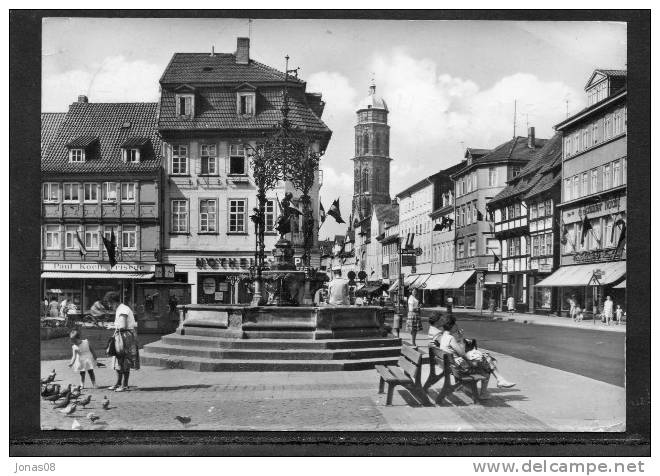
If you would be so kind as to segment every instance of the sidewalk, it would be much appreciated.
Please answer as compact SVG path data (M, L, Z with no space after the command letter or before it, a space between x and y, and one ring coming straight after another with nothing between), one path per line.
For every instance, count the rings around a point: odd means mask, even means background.
M493 352L506 376L518 384L512 389L498 389L491 380L491 400L473 406L470 397L459 391L443 406L423 406L403 387L395 388L393 406L385 406L385 394L378 395L378 373L374 370L334 372L235 372L211 373L149 367L131 373L131 391L122 393L107 391L107 385L114 383L114 371L109 367L97 369L97 379L102 388L82 391L92 395L92 403L85 409L79 409L70 417L53 410L50 403L41 400L41 428L70 430L75 419L80 423L83 430L238 430L404 431L623 431L625 427L625 389L575 374L528 362ZM57 384L77 383L77 376L67 366L68 360L42 360L41 373L45 376L54 368L57 372ZM104 394L111 400L111 410L102 410L101 404ZM183 425L175 419L177 415L191 417L191 423ZM101 418L93 424L85 417L90 411ZM442 381L428 391L431 398L436 396ZM428 377L429 367L425 364L423 368L423 382ZM420 350L426 344L420 339Z
M613 332L626 332L626 322L620 325L612 324L608 326L599 321L587 320L576 322L568 317L562 317L547 315L520 313L512 313L499 311L495 311L492 315L489 311L485 310L481 313L476 309L453 308L453 312L459 319L461 315L467 315L480 318L518 322L520 323L541 325L588 329ZM446 314L446 308L442 307L426 307L422 312L424 317L428 317L429 313L435 311L440 311Z

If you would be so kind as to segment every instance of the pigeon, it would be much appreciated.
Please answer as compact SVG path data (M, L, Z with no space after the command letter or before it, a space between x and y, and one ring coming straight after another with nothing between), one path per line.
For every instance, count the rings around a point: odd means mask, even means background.
M72 403L72 404L63 409L59 409L60 413L67 415L69 415L76 411L77 406L76 403Z
M100 417L99 417L92 412L91 412L87 414L87 418L93 423L100 419Z
M62 398L68 395L70 395L71 391L71 389L72 385L70 383L65 390L60 393L60 398Z
M42 378L40 379L40 383L43 385L45 385L49 383L50 383L50 379L49 381L47 376L46 378Z
M103 403L102 402L102 407L104 410L108 410L110 405L110 400L106 397L108 396L104 396Z
M81 385L78 385L77 387L72 390L71 394L72 398L77 399L81 394Z
M70 400L70 396L68 395L60 402L56 402L55 401L54 408L58 409L59 408L63 408L69 405Z
M47 380L48 378L48 383L53 382L56 376L56 372L54 368L51 373L48 375Z
M185 425L191 422L191 417L187 416L176 416L175 419L179 421L181 423Z
M48 395L44 397L44 400L54 402L60 398L59 396L60 395L56 393L52 395Z
M85 398L77 403L83 407L84 407L90 403L92 398L92 396L91 395L87 395Z
M76 420L74 420L72 424L72 430L79 430L81 428L81 424Z

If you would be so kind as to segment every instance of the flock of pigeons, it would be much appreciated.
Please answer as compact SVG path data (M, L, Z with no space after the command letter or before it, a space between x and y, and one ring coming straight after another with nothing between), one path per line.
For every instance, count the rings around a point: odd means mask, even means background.
M51 402L53 409L58 411L64 415L73 415L79 407L84 408L92 402L92 395L82 396L82 389L80 385L74 387L70 384L62 390L61 385L54 383L57 374L54 368L51 373L46 377L41 379L41 388L40 393L43 400ZM91 412L86 414L86 418L93 424L100 423L100 417ZM187 416L176 416L175 419L185 426L191 422L191 417ZM106 411L111 409L108 397L104 395L101 407ZM72 429L76 430L81 428L80 422L75 418L72 424Z
M74 387L70 384L62 390L61 385L53 383L56 376L56 371L54 370L46 377L41 379L41 389L40 393L43 400L51 402L53 409L58 411L64 415L73 415L79 407L85 408L91 403L92 399L91 395L82 396L81 385ZM88 420L94 424L101 418L92 412L86 415ZM111 409L109 397L104 396L102 406L105 411ZM79 429L81 426L77 419L72 423L72 429Z

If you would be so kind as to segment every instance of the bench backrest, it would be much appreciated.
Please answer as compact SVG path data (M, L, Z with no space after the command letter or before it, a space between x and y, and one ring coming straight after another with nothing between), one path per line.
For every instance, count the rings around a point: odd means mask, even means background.
M419 383L421 379L421 374L422 354L418 351L404 344L401 349L401 355L398 361L398 366L411 378L417 383Z
M450 372L450 364L453 364L454 360L453 354L449 353L442 350L438 347L429 346L429 355L430 365L436 365L442 369L447 376Z

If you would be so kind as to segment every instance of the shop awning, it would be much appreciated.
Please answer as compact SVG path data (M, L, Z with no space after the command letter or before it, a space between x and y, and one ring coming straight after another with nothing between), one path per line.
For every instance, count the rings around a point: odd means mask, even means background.
M561 287L596 285L595 284L605 285L616 281L625 275L626 271L626 261L615 261L617 262L594 263L561 267L551 275L536 285L540 287ZM602 277L595 282L593 279L595 270L602 270Z
M378 293L383 289L383 286L377 285L368 285L370 286L365 286L356 291L356 296L367 296L371 294Z
M623 280L622 282L613 287L613 288L617 289L626 288L626 280Z
M445 289L445 283L449 282L450 279L453 273L449 272L450 273L434 274L430 275L430 276L426 282L425 290L434 290Z
M114 273L110 272L106 273L100 272L91 273L69 272L58 272L48 271L41 273L41 278L73 279L150 279L154 277L154 273Z
M415 275L409 275L404 277L404 287L408 287L412 285L417 279L420 275L413 274Z
M411 288L418 289L426 289L426 283L429 277L430 277L430 273L425 275L419 275L418 280L417 278L413 284L411 284Z
M472 271L462 271L454 272L451 277L445 285L443 289L459 289L474 275L475 271L471 270Z
M398 286L399 282L398 280L399 279L395 280L393 284L388 288L387 292L390 293L395 292L398 290Z

